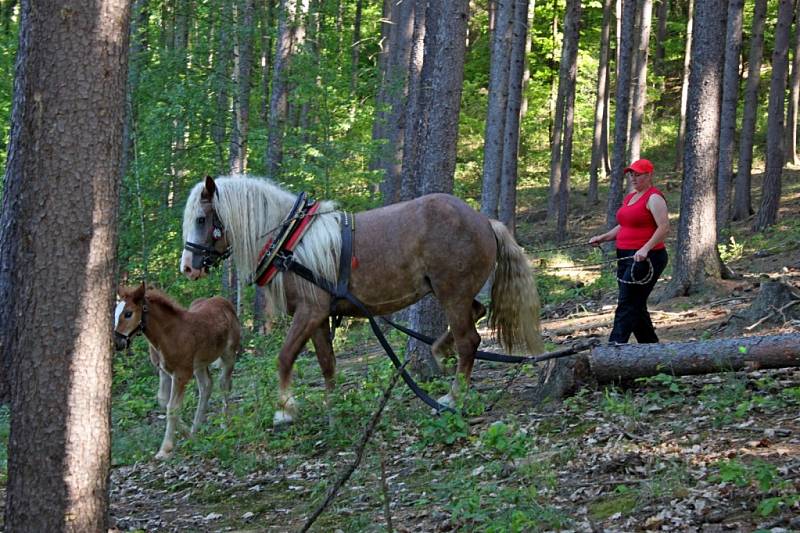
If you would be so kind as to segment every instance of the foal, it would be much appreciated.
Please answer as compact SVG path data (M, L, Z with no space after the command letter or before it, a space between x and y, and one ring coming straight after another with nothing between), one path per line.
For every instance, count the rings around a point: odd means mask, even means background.
M175 432L186 386L193 373L198 382L199 398L191 430L192 435L204 421L212 386L212 381L208 366L219 358L222 364L221 388L223 392L224 411L227 415L227 402L231 387L232 372L241 344L241 328L233 306L227 299L220 297L194 300L187 311L157 289L146 289L143 284L136 288L120 288L115 323L115 345L118 350L126 347L131 336L141 331L150 343L150 359L159 370L160 380L158 402L167 409L167 423L164 438L156 458L161 459L168 458L175 446Z

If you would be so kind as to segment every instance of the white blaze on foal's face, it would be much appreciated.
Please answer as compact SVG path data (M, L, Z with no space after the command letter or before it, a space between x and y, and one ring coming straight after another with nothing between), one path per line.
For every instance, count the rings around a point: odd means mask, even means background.
M115 331L119 326L119 324L122 313L125 307L125 302L123 301L119 301L121 302L118 302L115 308L115 316L114 325Z

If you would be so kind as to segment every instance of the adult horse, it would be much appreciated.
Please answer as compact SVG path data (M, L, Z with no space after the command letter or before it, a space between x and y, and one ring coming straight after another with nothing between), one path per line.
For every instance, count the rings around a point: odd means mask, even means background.
M352 241L353 261L347 289L373 315L390 314L406 307L432 292L442 305L451 331L435 343L446 344L450 333L458 353L457 375L449 393L438 401L452 406L461 380L468 384L480 338L473 319L482 314L483 306L474 298L493 273L489 323L506 349L521 348L532 354L543 351L539 330L539 301L533 274L522 251L504 225L477 212L460 199L446 194L429 194L413 200L354 214ZM230 252L241 280L253 278L264 245L291 212L297 197L266 179L240 177L206 178L192 189L186 204L183 225L184 248L180 268L189 279L197 279ZM291 368L301 348L311 339L329 392L334 386L335 361L330 338L331 294L291 272L279 272L266 287L268 300L276 310L294 315L279 355L279 406L273 420L274 426L292 422L297 410L291 391ZM341 217L331 201L323 201L294 250L294 259L319 277L336 285L339 278L338 266L342 245ZM363 316L363 312L350 301L340 300L335 303L335 314L346 316Z

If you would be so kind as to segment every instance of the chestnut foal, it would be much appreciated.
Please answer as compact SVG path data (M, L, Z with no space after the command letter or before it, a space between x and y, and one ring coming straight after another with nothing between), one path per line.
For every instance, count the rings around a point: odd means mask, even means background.
M157 289L146 289L143 284L136 288L121 287L118 292L120 300L116 308L115 329L115 345L118 350L126 347L131 337L141 331L150 343L150 359L159 370L160 379L158 399L162 407L167 406L167 423L164 438L156 458L161 459L168 458L175 446L175 433L186 386L193 373L198 382L199 398L191 430L192 435L204 421L212 386L212 380L208 366L219 358L222 364L220 387L223 392L224 411L227 415L232 373L241 344L241 328L233 306L227 299L220 297L194 300L187 311Z

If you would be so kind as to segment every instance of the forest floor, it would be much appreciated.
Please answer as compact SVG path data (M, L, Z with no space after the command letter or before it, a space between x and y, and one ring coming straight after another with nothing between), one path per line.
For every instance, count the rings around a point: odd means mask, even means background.
M476 363L468 415L434 417L401 383L396 388L359 466L311 531L669 531L800 531L800 368L678 377L659 375L624 387L586 388L561 403L534 405L530 399L537 382L536 368ZM274 365L252 348L245 354L234 379L235 420L224 430L219 417L211 420L211 428L193 437L183 436L173 458L163 463L152 459L165 423L154 402L155 388L146 391L145 416L131 429L114 429L142 453L134 460L116 458L111 477L111 522L113 531L298 531L324 498L327 490L356 456L355 449L392 373L385 357L364 326L354 323L339 351L339 386L328 412L323 406L321 379L313 354L303 353L297 364L296 389L301 409L296 425L278 434L271 429L274 389ZM755 327L734 318L743 315L767 277L800 288L800 174L791 171L786 177L779 224L764 238L749 233L746 222L734 227L729 264L741 278L709 284L701 293L651 304L651 311L662 342L800 332L800 305ZM567 295L544 306L543 331L550 349L581 338L607 339L617 291L612 283L596 284L597 271L555 273ZM565 262L577 264L573 257L553 255L539 266L541 275ZM582 218L575 227L602 227L601 208L596 215ZM521 231L520 241L532 250L548 242ZM671 205L677 205L678 185L666 183ZM446 380L430 385L432 395L446 391ZM660 282L651 301L656 302L666 282ZM589 237L589 230L573 234L574 238ZM220 409L215 395L211 410ZM194 406L184 407L185 419ZM120 396L114 402L133 401Z
M533 405L529 398L536 385L536 371L478 362L474 375L472 417L435 417L401 385L395 389L382 420L356 471L311 529L317 531L388 531L390 525L396 531L800 531L800 369L736 372L687 377L657 376L624 388L585 389L559 404ZM362 327L351 326L357 339L339 351L340 387L337 419L329 422L311 391L320 387L319 371L307 356L308 370L298 371L298 383L308 385L305 406L295 427L278 435L266 426L263 433L274 445L250 445L246 452L255 459L249 468L208 454L181 455L164 464L149 460L114 468L112 475L112 522L118 530L229 531L299 531L339 474L355 459L355 448L387 380L368 394L358 394L372 366L383 360L380 348ZM745 222L735 227L728 263L741 278L709 284L701 293L652 304L651 311L662 342L800 332L800 308L752 327L740 319L765 279L781 280L800 290L800 178L791 172L785 181L780 223L764 241L753 237ZM617 292L613 286L583 291L598 272L570 269L560 282L577 295L544 306L543 331L551 348L583 337L607 338ZM540 268L543 272L572 258L552 255ZM602 227L602 214L576 224L587 228ZM519 239L533 249L540 244L524 234ZM676 197L680 186L667 182L664 188ZM662 281L651 299L657 302Z

